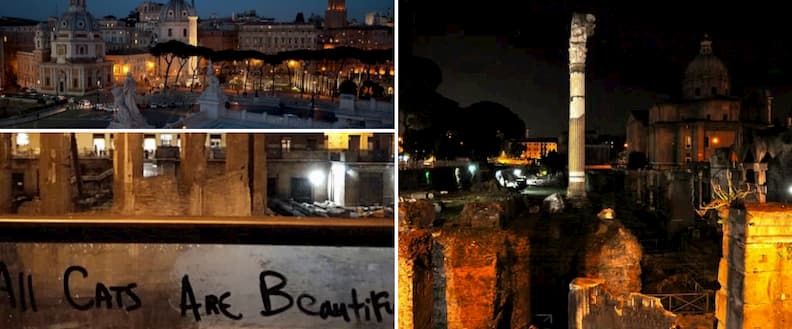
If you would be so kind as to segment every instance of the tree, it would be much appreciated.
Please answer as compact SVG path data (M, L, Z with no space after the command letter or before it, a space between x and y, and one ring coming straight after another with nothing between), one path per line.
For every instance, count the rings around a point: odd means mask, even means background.
M357 93L357 86L353 81L349 80L345 80L340 84L339 89L339 93L342 94L349 94L356 95Z
M168 78L173 61L177 58L180 58L181 62L179 73L186 63L186 59L189 55L191 51L188 45L175 40L171 40L164 43L159 43L150 49L150 54L158 59L163 58L166 63L166 67L164 77L163 88L167 90L168 84ZM177 74L176 80L178 81L179 74Z
M477 161L486 161L487 157L498 156L508 140L523 138L525 131L525 124L516 114L506 107L498 103L482 101L461 110L458 114L453 116L452 124L459 128L461 139L465 146L465 155Z
M564 170L566 164L565 157L556 151L550 151L540 159L541 166L546 169L552 173L558 172Z
M192 56L196 56L197 58L195 65L193 69L192 81L190 86L190 90L193 91L195 85L195 81L199 73L201 60L204 59L208 59L212 57L214 51L210 48L199 46L190 46L190 51ZM205 73L203 76L205 77Z
M516 140L510 142L509 145L508 151L508 155L514 158L520 158L524 153L527 149L526 145L523 143Z

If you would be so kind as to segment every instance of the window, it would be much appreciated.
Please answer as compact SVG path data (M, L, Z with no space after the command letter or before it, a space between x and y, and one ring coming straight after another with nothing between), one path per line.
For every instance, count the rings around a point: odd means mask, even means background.
M169 9L168 14L169 17L173 17L174 15L174 13L171 9L170 11Z
M709 148L710 142L710 138L707 136L705 136L704 141L704 146L705 148Z
M316 139L307 139L306 146L307 150L316 150L317 148L317 143Z
M172 37L172 29L169 28L168 31L168 37Z
M281 139L281 150L286 152L290 151L291 147L291 138L287 137L285 137Z
M723 121L728 121L728 114L723 114Z
M214 135L210 135L210 147L213 148L220 148L221 146L222 136L218 134L212 134Z
M716 87L712 87L712 88L711 92L713 96L716 96L717 94L717 89Z
M709 114L707 114L706 118L708 119L706 120L711 120L711 115Z
M692 146L692 137L690 136L686 136L685 139L685 147L686 149L690 149Z
M164 146L171 146L172 144L172 138L173 136L169 134L164 134L160 136L161 141L161 145Z
M695 96L700 96L701 92L700 88L695 88Z
M26 133L18 133L16 137L16 142L17 146L25 146L29 145L30 141L29 140L29 135Z
M77 88L78 86L78 79L74 78L73 81L73 88Z

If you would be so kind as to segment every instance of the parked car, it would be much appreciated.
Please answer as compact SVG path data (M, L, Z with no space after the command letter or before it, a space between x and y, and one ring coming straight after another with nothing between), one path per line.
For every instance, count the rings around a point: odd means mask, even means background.
M500 187L510 189L524 189L527 185L527 169L520 167L503 167L495 172L495 176L496 180Z
M84 99L80 101L79 106L82 109L90 109L92 106L92 102L91 104L90 100Z

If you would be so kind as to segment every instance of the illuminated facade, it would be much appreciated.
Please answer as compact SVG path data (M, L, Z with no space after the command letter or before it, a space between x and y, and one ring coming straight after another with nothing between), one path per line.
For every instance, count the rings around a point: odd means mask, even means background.
M386 26L360 26L358 27L351 27L325 30L321 36L320 40L322 47L326 49L340 47L353 47L367 50L382 49L389 49L394 48L394 28Z
M318 48L318 43L319 31L313 24L307 23L285 23L263 22L250 22L240 26L238 34L239 41L238 44L239 49L246 50L256 50L266 54L272 54L285 51L298 50L312 50Z
M701 43L700 54L687 66L682 85L682 96L680 100L655 104L647 111L633 111L628 119L627 130L627 151L645 153L651 165L656 168L679 167L698 162L708 162L718 148L731 148L739 151L745 143L743 137L747 128L769 126L772 116L772 98L765 94L752 101L731 96L729 74L725 66L713 53L711 41L705 39Z
M554 151L558 152L558 140L555 138L529 138L521 142L526 148L526 149L521 156L521 158L528 159L535 161L540 159L544 157L549 153Z
M40 66L40 78L35 82L40 83L39 89L44 93L64 95L83 95L92 93L111 83L111 63L105 60L105 44L97 30L97 22L86 9L85 0L71 0L69 8L60 18L55 25L51 39L50 60L43 62ZM36 49L46 51L46 48ZM45 46L44 43L36 46Z
M158 29L159 34L156 38L157 42L164 43L173 40L179 41L186 44L196 46L198 45L198 17L195 8L184 0L170 0L161 10L158 22ZM187 69L186 73L182 73L180 77L185 80L191 78L197 65L197 58L191 57L186 67ZM171 67L171 71L168 76L176 76L177 67Z
M132 72L135 80L139 83L147 84L152 79L156 77L156 59L147 50L130 50L126 51L114 52L107 55L105 58L113 63L112 71L113 75L113 81L120 84L126 77L128 72Z

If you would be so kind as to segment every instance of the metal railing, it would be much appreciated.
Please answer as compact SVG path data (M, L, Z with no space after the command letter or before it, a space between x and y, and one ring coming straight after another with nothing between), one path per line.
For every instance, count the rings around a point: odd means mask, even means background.
M715 304L714 302L715 292L710 290L705 290L701 292L685 293L651 294L648 295L659 298L665 309L676 314L696 314L713 313L715 310Z

